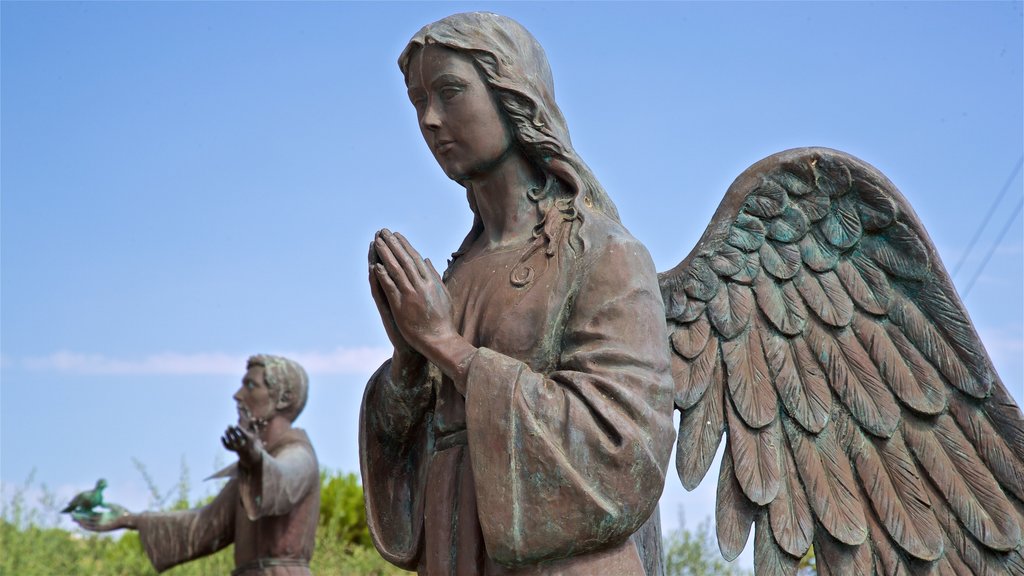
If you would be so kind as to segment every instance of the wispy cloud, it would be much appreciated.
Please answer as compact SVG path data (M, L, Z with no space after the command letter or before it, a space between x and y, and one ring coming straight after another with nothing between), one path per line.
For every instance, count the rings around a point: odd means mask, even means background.
M89 354L70 351L59 351L48 355L24 358L20 364L29 370L81 374L163 374L174 375L237 374L244 366L248 355L216 352L204 353L188 353L165 352L138 358L122 358L100 354ZM355 348L338 348L332 351L275 352L299 362L311 373L324 374L364 374L374 371L392 352L384 348L359 347ZM12 360L6 357L4 362Z

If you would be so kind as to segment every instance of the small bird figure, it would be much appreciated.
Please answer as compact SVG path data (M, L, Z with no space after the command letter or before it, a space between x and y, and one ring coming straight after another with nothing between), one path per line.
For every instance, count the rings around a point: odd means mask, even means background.
M93 508L99 506L104 506L102 491L108 486L106 480L101 478L97 481L94 489L77 494L61 512L74 514L79 513L89 515L93 513Z

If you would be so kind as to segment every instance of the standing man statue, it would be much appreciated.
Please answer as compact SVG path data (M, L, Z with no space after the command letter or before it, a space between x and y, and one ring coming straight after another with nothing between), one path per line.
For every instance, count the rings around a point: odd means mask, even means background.
M317 458L306 433L292 425L307 402L308 376L298 363L282 357L267 355L256 355L249 358L241 387L234 395L238 408L238 426L229 426L221 440L226 448L238 454L238 461L212 477L230 479L215 499L208 505L193 510L133 514L114 506L113 513L94 518L75 518L81 526L92 531L109 531L124 528L139 531L143 546L154 568L161 572L181 563L211 554L234 542L235 569L231 576L310 576L309 563L313 555L319 510L319 470Z

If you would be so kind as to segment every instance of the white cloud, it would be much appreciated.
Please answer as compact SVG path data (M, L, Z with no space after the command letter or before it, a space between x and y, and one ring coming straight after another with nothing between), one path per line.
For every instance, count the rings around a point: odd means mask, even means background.
M363 374L368 375L374 372L386 359L390 358L392 351L386 348L361 347L357 348L338 348L331 352L326 353L316 352L306 352L284 353L283 355L298 361L308 372L323 374Z
M155 374L184 375L237 374L244 365L248 355L215 352L190 354L171 352L160 353L138 358L120 358L99 354L90 354L68 351L59 351L45 356L24 358L22 365L31 370L81 374ZM294 359L304 366L308 372L320 374L371 374L392 352L384 348L359 347L355 348L338 348L332 351L283 352L281 355Z

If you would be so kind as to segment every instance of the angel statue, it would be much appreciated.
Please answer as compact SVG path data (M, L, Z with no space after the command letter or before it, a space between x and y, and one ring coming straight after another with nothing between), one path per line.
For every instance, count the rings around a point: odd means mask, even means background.
M850 155L823 148L792 149L758 162L734 181L697 247L676 268L658 275L645 248L623 228L611 199L572 147L542 47L519 23L493 13L453 15L420 29L398 59L423 137L445 174L465 187L475 222L442 277L401 235L382 229L370 245L369 287L395 351L367 384L361 411L360 446L368 522L376 547L388 561L421 574L661 574L658 504L675 439L679 478L691 490L706 474L724 433L727 440L718 482L717 527L721 552L730 560L742 552L753 524L755 565L758 574L792 574L812 543L823 574L1024 573L1021 527L1024 522L1024 419L996 373L928 236L905 199L881 173ZM673 406L682 413L678 436L672 424Z

